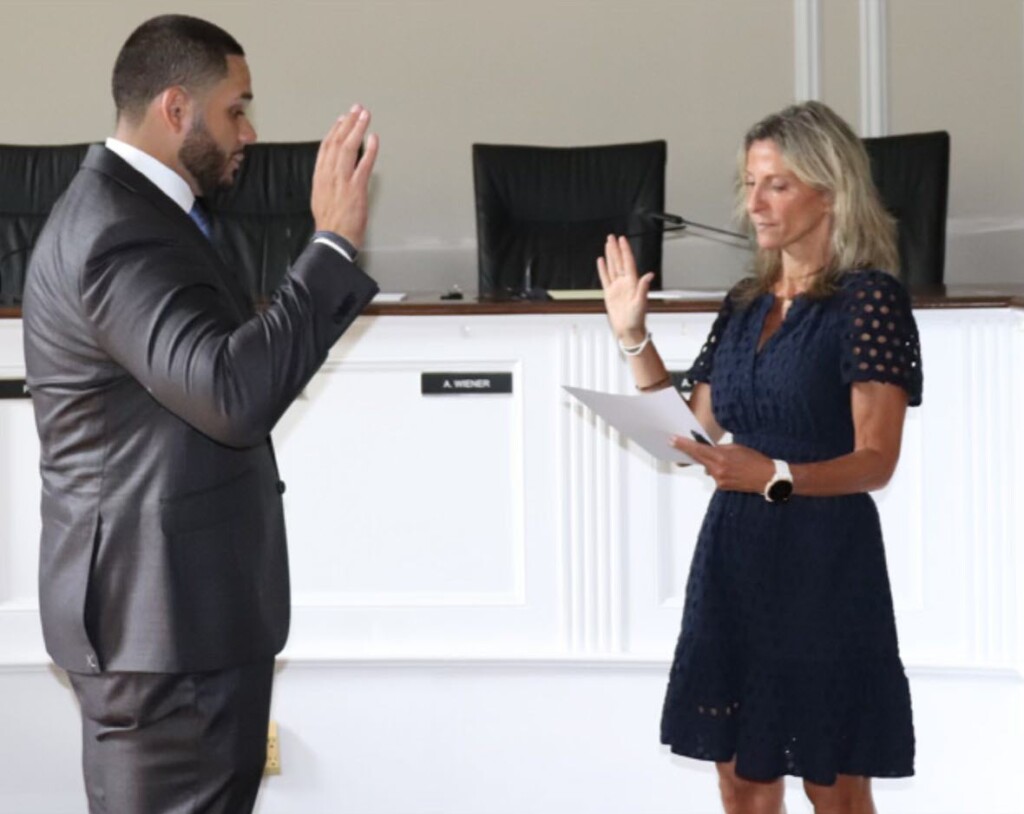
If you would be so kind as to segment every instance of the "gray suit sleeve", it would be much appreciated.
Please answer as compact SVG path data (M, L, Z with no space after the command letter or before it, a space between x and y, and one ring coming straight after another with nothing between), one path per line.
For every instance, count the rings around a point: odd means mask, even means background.
M247 447L262 443L285 410L324 361L329 350L379 289L372 279L329 247L310 243L289 271L265 311L241 323L227 294L214 282L215 268L186 246L152 241L117 244L91 261L82 276L81 295L86 316L93 327L97 343L162 405L211 439L232 447Z

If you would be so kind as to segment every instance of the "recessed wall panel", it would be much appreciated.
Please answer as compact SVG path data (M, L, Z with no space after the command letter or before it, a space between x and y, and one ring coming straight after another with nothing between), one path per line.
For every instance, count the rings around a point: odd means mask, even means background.
M421 395L420 373L437 365L349 365L329 363L289 412L279 431L279 458L288 489L286 496L293 576L297 593L334 593L372 601L445 603L471 597L478 601L521 602L523 549L522 416L519 393L494 395ZM464 363L443 365L472 376L472 368Z

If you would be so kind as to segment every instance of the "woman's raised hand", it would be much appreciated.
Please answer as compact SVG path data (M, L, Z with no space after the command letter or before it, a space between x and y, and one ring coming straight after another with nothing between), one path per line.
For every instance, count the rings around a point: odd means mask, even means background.
M645 321L647 305L647 295L654 277L653 271L639 277L633 253L626 238L609 235L605 245L605 257L597 259L598 271L604 294L604 301L612 329L617 338L627 345L639 344L646 335Z

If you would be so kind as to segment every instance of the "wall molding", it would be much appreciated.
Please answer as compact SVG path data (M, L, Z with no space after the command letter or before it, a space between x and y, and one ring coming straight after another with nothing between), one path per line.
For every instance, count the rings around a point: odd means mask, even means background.
M1003 443L1011 450L1020 449L1010 386L1018 369L1017 341L1009 340L1004 326L986 321L972 325L957 336L968 349L969 371L964 371L964 384L977 397L967 403L965 421L974 428L972 442L967 447L966 469L971 472L966 516L968 537L971 541L970 582L973 592L973 658L980 663L1019 663L1015 574L1010 566L1014 561L1017 538L1011 509L1013 493L1008 489L1014 474L1011 461L1005 456L992 456L991 450ZM1001 494L1006 496L1005 502L997 498ZM977 364L983 358L988 364Z
M822 37L821 16L821 0L794 0L794 76L795 82L794 95L797 102L820 99L822 94L821 81L822 68L821 57L821 41Z
M888 559L896 556L897 549L906 564L905 582L901 585L894 581L892 585L893 599L898 625L901 615L911 613L926 613L928 609L925 588L928 579L925 522L927 512L924 493L926 479L925 464L927 439L921 414L916 411L909 411L904 423L901 462L895 477L896 483L892 481L882 493L872 493L880 512L886 513L885 498L890 498L905 508L899 515L906 525L898 531L893 518L883 532ZM915 454L907 454L913 448Z
M527 577L526 490L524 464L524 431L523 403L524 377L522 360L504 354L494 355L488 352L474 356L466 353L466 342L456 342L457 353L409 356L388 359L370 358L328 358L319 371L314 384L301 394L299 409L304 409L319 396L327 405L330 396L325 392L338 377L374 375L380 374L418 380L420 372L439 369L470 372L482 369L510 373L513 379L510 422L506 428L509 441L508 501L511 505L511 524L501 530L507 534L510 584L508 589L484 590L470 585L458 590L412 589L392 590L356 589L334 590L302 590L300 582L292 581L292 607L295 612L310 611L314 612L377 609L387 610L485 608L524 608L527 604ZM285 462L292 437L286 428L280 427L275 431L281 460ZM285 422L303 421L290 414ZM468 336L464 325L460 337Z
M292 610L303 610L387 608L414 608L523 607L527 604L523 568L519 565L525 560L525 540L521 540L516 552L516 589L512 591L341 591L331 592L293 591Z
M560 425L561 467L565 492L562 496L562 538L568 577L564 585L563 612L571 622L567 646L573 652L598 653L616 650L622 647L622 586L620 582L624 547L621 496L622 461L618 451L620 440L618 434L571 402L571 408L562 413ZM621 388L621 372L609 332L603 326L596 330L575 328L563 336L560 343L561 381L577 386L607 391Z
M886 0L859 0L860 66L861 129L860 136L865 137L882 136L888 134L887 61L887 15Z
M670 653L663 657L653 657L622 655L606 655L559 656L523 654L503 656L446 656L430 655L418 656L405 654L368 656L358 655L335 657L299 654L279 656L276 661L278 670L286 668L318 669L359 669L530 672L575 671L642 671L667 672L673 661ZM965 666L952 664L904 662L908 677L923 679L978 679L1024 683L1024 671L998 664ZM26 660L19 662L0 663L0 675L15 674L50 673L59 676L65 672L47 660Z
M979 216L977 217L952 217L947 220L947 237L971 235L977 235L1006 232L1024 231L1024 216Z

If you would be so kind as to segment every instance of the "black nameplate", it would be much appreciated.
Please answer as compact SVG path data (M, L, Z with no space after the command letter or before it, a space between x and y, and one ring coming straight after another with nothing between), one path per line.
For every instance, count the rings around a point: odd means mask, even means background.
M457 373L421 373L421 395L461 395L484 394L512 394L512 373L459 372Z
M671 378L673 387L685 395L689 395L692 391L692 385L686 378L688 371L668 371Z
M29 398L30 396L24 379L0 379L0 399L8 399Z

